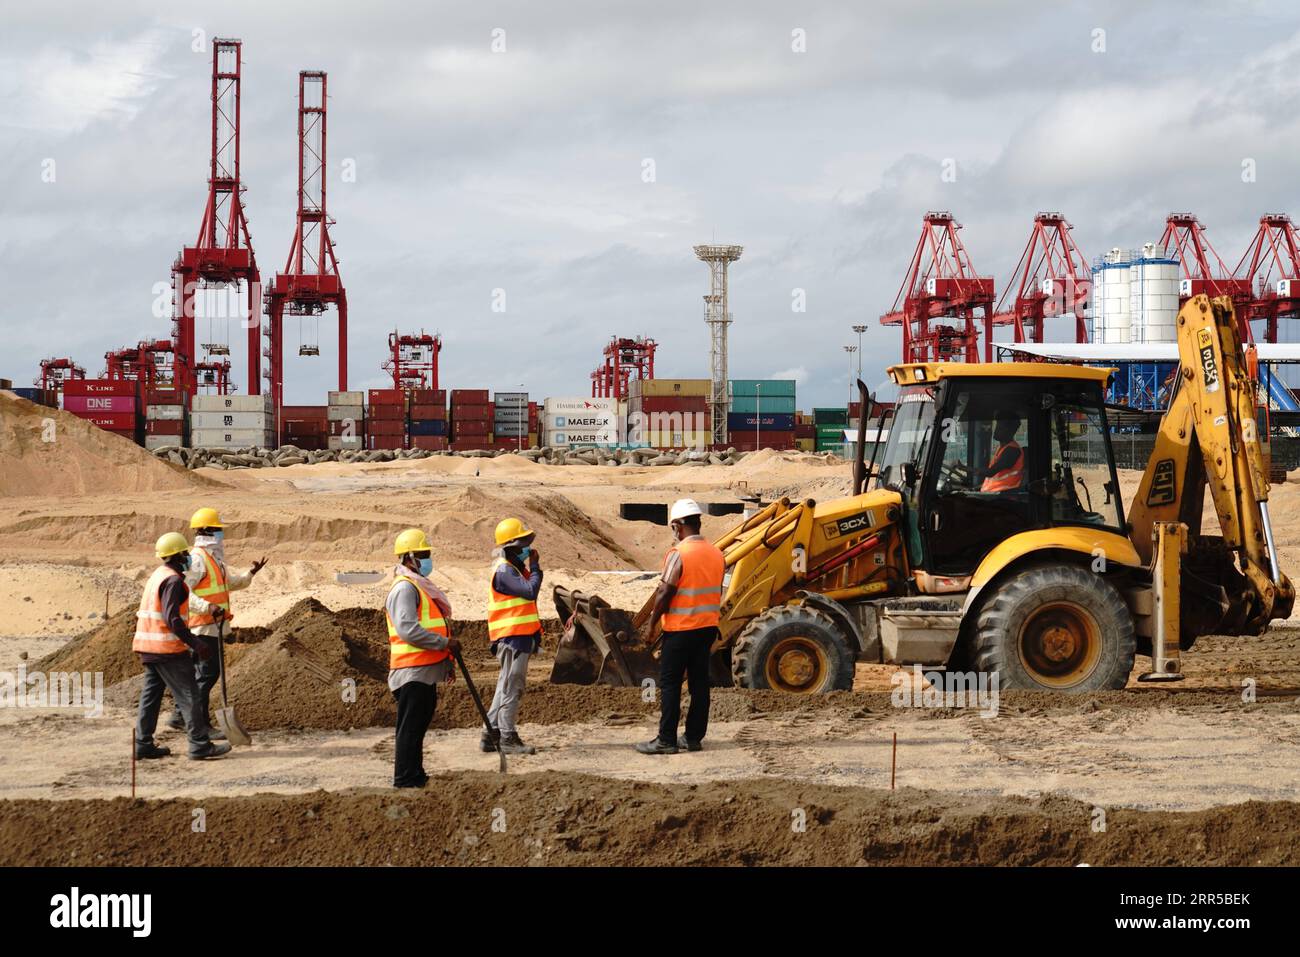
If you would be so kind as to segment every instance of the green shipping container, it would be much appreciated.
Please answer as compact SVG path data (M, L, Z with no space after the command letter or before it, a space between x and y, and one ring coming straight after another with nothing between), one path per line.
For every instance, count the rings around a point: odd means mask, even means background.
M730 384L733 397L760 395L764 398L771 396L783 396L793 398L796 394L796 380L766 380L732 379Z
M814 420L817 425L843 425L847 424L848 416L848 412L846 408L816 408L813 410Z
M730 406L730 411L734 413L751 414L759 413L792 414L796 412L794 395L786 396L774 396L770 397L765 393L758 397L733 395Z

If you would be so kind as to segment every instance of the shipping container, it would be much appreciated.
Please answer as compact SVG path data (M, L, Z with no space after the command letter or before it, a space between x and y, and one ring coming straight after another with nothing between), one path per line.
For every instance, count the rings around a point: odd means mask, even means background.
M492 448L491 440L487 437L464 438L453 438L449 444L449 448L454 451L489 450Z
M796 394L796 381L781 379L734 379L729 382L732 397L744 397L759 396L763 398L780 396L794 398Z
M803 438L796 436L795 443L797 449L801 451L810 452L815 451L815 441L810 438Z
M436 405L445 408L447 404L447 395L446 390L414 389L409 391L409 401L412 406L421 405Z
M499 407L526 407L528 403L528 393L524 392L495 392L493 398L495 404Z
M137 417L135 411L125 412L94 412L74 413L78 417L106 431L135 432L137 425Z
M330 435L327 439L327 448L331 450L361 450L365 448L365 441L364 436L358 435L351 435L347 436L339 435Z
M373 419L368 422L366 432L367 436L402 436L406 434L407 423L402 419Z
M361 391L331 391L327 393L329 406L339 406L356 407L363 406L366 401L366 394Z
M274 433L268 430L252 429L199 429L191 428L191 446L197 448L243 448L248 447L269 448L274 447Z
M268 394L255 396L243 395L194 395L191 402L191 411L196 412L263 412L272 413L271 398Z
M272 431L273 427L273 418L269 413L248 411L206 411L196 410L191 413L191 429L248 430Z
M609 398L591 398L580 396L574 397L549 397L544 400L542 409L547 417L575 413L587 414L603 411L614 415L617 411L616 400Z
M489 390L467 389L458 389L451 392L451 405L456 406L463 404L480 405L486 405L490 403Z
M334 436L347 436L351 435L364 436L366 431L365 423L362 419L346 420L332 420L328 422L327 434Z
M445 420L411 420L408 424L408 433L412 436L445 436L447 432Z
M63 393L65 397L72 396L100 396L104 395L137 396L139 389L139 384L134 380L80 379L68 379L63 384Z
M483 419L491 419L494 413L495 407L489 403L452 403L450 418Z
M816 408L813 410L814 420L817 425L843 425L847 423L848 415L846 408Z
M378 406L391 406L404 407L406 400L406 394L404 390L396 389L370 389L368 393L368 403L371 407Z
M366 447L371 450L397 450L405 448L405 435L385 435L368 435L366 439Z
M438 451L448 449L448 438L444 435L418 435L414 434L410 436L409 447L415 449L421 449L433 451Z
M150 421L161 420L172 420L183 421L186 417L186 408L182 405L150 404L146 411L146 419Z
M629 395L635 397L688 395L709 396L711 391L711 381L707 379L633 379L629 385Z
M383 404L371 404L367 410L366 418L371 421L385 420L390 421L405 421L406 413L403 405Z
M162 448L177 447L183 447L182 436L177 435L157 434L147 434L144 437L144 448L151 451Z
M447 416L447 411L444 406L436 404L414 404L410 407L409 414L409 418L413 420L445 420Z
M327 421L327 406L297 406L283 405L280 410L280 417L285 420L318 420L322 422Z
M178 437L183 436L185 431L183 419L151 419L146 422L145 429L146 435L166 435Z
M793 414L771 413L764 412L759 414L731 413L728 417L728 428L730 432L739 431L770 430L780 432L793 432L795 428L794 418Z
M365 408L362 406L336 406L332 405L327 408L327 421L341 421L352 420L359 423L363 421L365 417Z
M90 395L65 395L64 410L82 417L91 414L128 413L132 414L136 413L136 397L132 395L115 395L94 394Z
M740 451L752 451L760 449L775 449L780 450L791 449L795 448L795 437L792 431L774 431L769 432L765 431L756 436L753 432L732 432L729 436L729 445Z
M158 388L146 390L145 400L146 406L160 405L167 406L175 405L188 406L189 400L189 394L176 389L164 389Z
M816 435L816 427L811 424L802 424L796 423L795 428L795 434L797 439L815 439Z
M32 387L20 387L16 388L10 387L9 390L19 397L39 405L57 409L58 393L53 390L44 390Z
M729 408L730 413L739 413L750 414L759 412L764 413L778 413L794 415L796 399L792 396L785 397L781 396L771 397L764 395L760 397L738 396L732 398Z

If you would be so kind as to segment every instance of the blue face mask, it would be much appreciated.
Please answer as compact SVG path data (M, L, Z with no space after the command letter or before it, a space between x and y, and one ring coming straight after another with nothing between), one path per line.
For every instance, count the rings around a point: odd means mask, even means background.
M523 546L519 551L519 557L521 561L527 559L531 552L530 546Z
M224 539L224 531L221 529L216 529L212 534L212 538L218 542L222 542Z
M418 558L419 566L419 574L424 577L428 577L433 569L433 564L431 556L419 559Z

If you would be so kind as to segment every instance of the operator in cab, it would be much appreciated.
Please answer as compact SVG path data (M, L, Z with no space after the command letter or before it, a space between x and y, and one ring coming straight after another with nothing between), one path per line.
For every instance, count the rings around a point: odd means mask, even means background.
M1026 476L1025 451L1014 438L1021 425L1021 419L1015 412L1004 410L996 413L993 437L998 444L986 468L978 471L982 482L979 491L987 493L1001 493L1017 491L1023 486Z

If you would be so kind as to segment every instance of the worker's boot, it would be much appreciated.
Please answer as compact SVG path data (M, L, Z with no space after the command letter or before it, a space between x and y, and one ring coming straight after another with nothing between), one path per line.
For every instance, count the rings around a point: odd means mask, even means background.
M683 735L678 737L677 744L679 751L698 752L702 750L702 742L696 741L691 741Z
M520 738L517 732L502 731L500 735L500 741L497 748L504 754L536 754L536 748L525 744Z
M231 749L230 744L216 743L209 743L207 748L196 752L192 752L187 756L192 760L202 760L220 757L228 753Z
M491 753L496 752L501 740L501 734L500 730L493 727L490 733L485 729L480 737L480 750L484 753Z
M147 744L136 744L135 757L138 759L160 759L168 756L172 753L169 748L158 746L151 742Z

